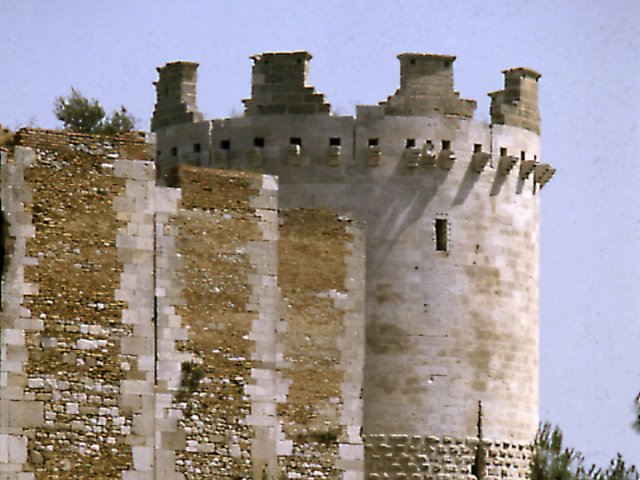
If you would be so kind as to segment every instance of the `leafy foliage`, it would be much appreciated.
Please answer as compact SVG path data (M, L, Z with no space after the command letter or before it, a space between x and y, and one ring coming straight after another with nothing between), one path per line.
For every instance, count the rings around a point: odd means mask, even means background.
M183 401L193 394L193 393L198 387L201 381L204 377L204 371L201 366L198 365L191 362L183 362L181 367L181 382L177 397L179 401Z
M548 422L540 427L535 440L533 453L530 466L530 480L639 480L640 476L635 466L627 466L619 453L615 459L611 460L609 467L603 470L593 465L587 468L585 464L583 455L572 448L563 447L562 431L556 426L552 428Z
M63 124L65 129L73 132L101 134L110 135L131 130L135 128L135 119L129 114L124 106L122 106L107 117L103 108L96 99L89 100L72 86L70 95L57 97L54 102L54 112L56 116Z

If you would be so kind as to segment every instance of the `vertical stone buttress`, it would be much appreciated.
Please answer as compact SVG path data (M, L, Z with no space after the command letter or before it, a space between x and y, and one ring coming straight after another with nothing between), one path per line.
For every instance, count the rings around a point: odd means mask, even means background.
M31 166L35 159L35 151L17 146L14 158L10 160L6 153L1 153L2 197L2 214L8 225L8 236L3 239L5 243L5 271L2 278L2 327L0 342L0 479L34 480L34 474L25 469L28 459L28 435L33 429L44 425L43 402L35 399L33 395L26 395L24 389L28 382L27 365L28 355L25 334L43 331L42 319L33 318L30 311L24 307L24 295L37 292L38 285L25 281L23 268L27 265L37 265L38 259L27 255L27 240L36 236L29 209L32 197L32 187L25 183L25 169Z
M155 170L153 162L125 160L114 161L114 176L125 179L125 191L114 199L113 207L119 219L126 224L118 230L116 241L119 262L122 266L120 287L116 292L116 299L126 303L121 316L123 323L132 327L131 335L121 338L121 354L125 373L120 388L120 408L132 417L132 423L125 442L131 446L132 468L122 473L123 480L141 480L154 477L156 441L156 403L155 390L157 370L156 363L156 344L155 271Z

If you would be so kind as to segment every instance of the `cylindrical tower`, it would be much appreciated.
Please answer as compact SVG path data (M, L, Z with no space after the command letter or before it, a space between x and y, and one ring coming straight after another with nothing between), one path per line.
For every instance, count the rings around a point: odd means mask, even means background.
M264 171L279 176L281 208L328 207L354 214L366 221L366 362L364 374L364 433L368 435L367 470L372 474L384 471L403 454L403 463L426 465L434 473L448 471L478 475L518 477L526 474L526 446L532 441L538 425L538 366L539 192L555 170L540 160L537 84L539 73L522 68L505 71L505 89L492 93L491 124L473 120L475 101L461 99L453 87L453 56L402 53L400 88L381 105L358 107L356 117L332 116L324 97L306 84L308 54L267 53L254 58L254 97L246 101L247 117L211 121L208 136L211 166ZM480 452L484 443L488 449L501 447L486 458L499 458L508 468L497 473ZM477 442L478 436L498 443Z

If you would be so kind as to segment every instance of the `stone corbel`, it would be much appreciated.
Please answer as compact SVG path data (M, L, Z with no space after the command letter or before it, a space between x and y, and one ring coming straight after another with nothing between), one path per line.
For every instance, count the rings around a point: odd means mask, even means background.
M331 166L339 166L342 162L342 147L339 145L330 145L328 151L328 164Z
M296 144L291 144L293 145L288 145L287 150L287 159L289 165L299 166L301 157L301 146Z
M252 167L259 167L264 165L264 148L260 147L254 147L249 150L248 155L250 162Z
M535 168L536 164L536 160L523 160L525 159L521 160L520 165L519 176L521 180L526 180L527 177L532 173Z
M502 175L508 175L513 168L517 162L517 158L514 156L504 155L499 158L498 172Z
M407 147L404 151L403 157L404 157L406 168L415 168L419 166L422 158L422 150L418 147Z
M367 164L370 166L379 166L381 161L381 151L379 146L369 146L367 153Z
M535 182L539 184L542 187L552 178L556 171L550 164L540 164L535 166L534 174L534 178Z
M481 173L484 169L490 158L490 154L486 152L476 152L472 154L471 164L472 170L477 173Z
M454 152L450 149L446 149L441 151L438 157L438 167L446 170L450 170L455 162L456 156Z

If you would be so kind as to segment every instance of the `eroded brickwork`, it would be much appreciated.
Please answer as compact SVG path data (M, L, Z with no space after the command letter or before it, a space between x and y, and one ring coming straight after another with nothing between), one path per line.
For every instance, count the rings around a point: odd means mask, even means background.
M395 435L367 435L365 439L366 452L367 480L382 479L443 480L484 478L488 480L501 479L526 479L529 475L529 458L532 449L529 444L523 444L485 440L480 441L476 438L468 438L464 439L448 437Z
M42 424L29 426L37 417L21 426L29 441L29 456L23 470L34 472L36 479L75 479L95 475L107 478L116 476L132 467L131 445L126 441L135 417L120 404L121 382L138 372L136 363L127 367L127 357L122 355L122 341L129 339L134 331L122 319L127 303L117 296L123 267L118 257L116 233L124 224L113 207L115 197L124 193L126 180L115 175L114 163L122 154L136 152L147 155L144 141L106 139L71 136L68 144L60 133L29 131L18 132L18 144L35 147L35 152L19 148L16 154L16 164L29 155L24 171L25 188L31 190L30 198L26 198L24 215L29 215L35 227L30 238L26 239L23 269L25 282L38 287L24 290L21 313L25 347L23 402L41 402L43 419ZM14 302L4 291L4 305ZM19 263L19 258L11 258L10 268ZM5 309L4 315L15 313Z
M338 461L340 456L358 458L359 432L349 439L348 425L357 425L357 418L345 423L344 409L360 399L360 392L349 369L349 361L363 364L362 330L354 330L349 321L353 313L349 307L363 302L362 283L355 284L345 281L349 276L358 274L349 263L354 239L351 227L352 220L327 210L309 209L282 212L281 238L279 244L279 277L282 290L282 319L286 321L284 377L290 382L287 402L280 405L279 410L287 436L293 440L293 455L282 458L283 468L291 478L338 478L342 468L349 470L349 465ZM345 402L344 391L350 392L355 386L358 391Z
M248 261L246 242L260 238L259 220L249 206L249 196L257 194L256 178L247 176L217 175L213 172L183 167L179 173L179 185L182 191L180 209L169 219L169 227L176 232L176 252L182 262L177 274L182 292L182 304L175 309L187 331L187 337L178 343L178 350L186 354L181 366L180 384L174 399L174 408L182 413L177 423L184 434L184 443L176 455L177 470L184 473L187 480L215 475L221 478L251 477L250 446L253 433L244 420L251 411L250 398L243 392L251 377L253 342L249 337L255 314L246 310L251 294L249 276L255 274L256 267Z

